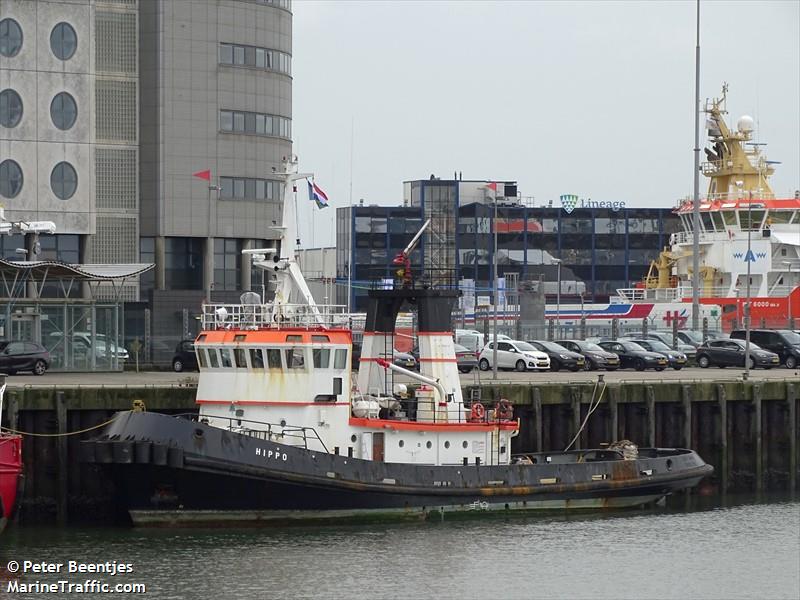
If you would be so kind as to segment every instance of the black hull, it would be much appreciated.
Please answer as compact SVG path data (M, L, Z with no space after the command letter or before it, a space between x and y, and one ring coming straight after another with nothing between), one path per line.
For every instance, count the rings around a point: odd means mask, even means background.
M714 470L690 450L641 450L646 456L633 461L557 462L576 455L553 453L549 464L541 454L540 464L499 466L423 466L366 461L282 444L211 427L185 419L150 413L122 413L99 439L83 443L83 460L109 466L112 471L120 496L136 522L171 525L183 520L189 522L260 521L380 516L420 517L432 512L550 508L593 508L639 506L692 486Z

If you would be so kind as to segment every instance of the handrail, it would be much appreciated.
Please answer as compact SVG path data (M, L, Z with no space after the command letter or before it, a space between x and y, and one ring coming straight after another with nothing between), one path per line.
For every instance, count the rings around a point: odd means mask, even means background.
M194 413L182 413L174 416L177 418L187 418L190 420L202 423L204 420L219 419L228 421L228 430L232 432L245 434L257 438L270 439L274 435L279 435L282 437L303 438L304 448L308 449L308 431L313 433L312 439L316 439L321 445L325 452L330 453L315 428L303 426L299 427L233 417L212 415L201 415ZM248 423L262 425L266 425L267 429L251 429L241 427L241 423ZM277 429L280 427L279 432L273 432L273 427ZM237 422L239 426L234 426L233 421ZM301 435L297 435L299 431Z

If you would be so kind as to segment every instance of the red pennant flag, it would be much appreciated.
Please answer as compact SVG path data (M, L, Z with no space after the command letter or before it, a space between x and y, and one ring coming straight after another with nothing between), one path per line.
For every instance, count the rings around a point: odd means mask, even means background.
M193 174L193 176L202 179L209 181L211 180L211 171L209 170L203 170L205 171L200 171Z
M486 187L494 191L495 192L497 192L497 183L495 182L491 182L487 184Z

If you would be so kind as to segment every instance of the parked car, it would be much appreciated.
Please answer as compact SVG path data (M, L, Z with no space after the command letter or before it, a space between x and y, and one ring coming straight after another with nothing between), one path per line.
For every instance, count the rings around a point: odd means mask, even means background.
M620 365L619 357L615 353L607 351L593 342L582 340L558 340L555 342L567 349L582 354L585 359L584 369L591 370L604 369L608 371L616 370Z
M547 354L536 349L528 343L521 341L508 340L498 341L497 354L497 369L514 369L518 371L535 370L548 370L550 366L550 360ZM478 364L481 371L487 371L492 368L494 351L493 342L489 342L480 353Z
M664 355L668 360L668 365L675 370L681 370L687 363L687 354L670 348L665 344L657 340L649 339L629 338L629 340L639 345L646 350Z
M746 342L738 339L722 339L720 340L709 340L698 349L697 362L701 368L707 368L711 366L716 366L723 368L728 366L745 367L745 350ZM761 349L758 345L750 343L750 370L759 367L769 369L780 365L780 358L777 354Z
M664 370L668 365L668 360L664 355L646 350L641 346L633 342L625 340L599 342L598 345L608 351L613 352L619 356L621 368L633 368L638 371L642 371L648 368L653 368L659 371Z
M175 353L172 359L172 367L175 372L182 372L188 370L199 370L195 351L194 340L182 340L177 345L175 349Z
M570 350L555 342L543 340L527 341L533 347L547 354L550 359L550 369L553 371L558 371L562 368L566 368L574 372L585 368L585 359L582 353Z
M468 373L479 366L477 356L480 353L472 351L468 348L456 343L454 346L458 370L462 373ZM420 358L419 357L419 347L415 346L412 350L411 353L417 362L419 367Z
M696 353L696 346L692 344L688 344L682 341L679 334L677 344L673 344L673 337L672 332L654 331L649 331L643 339L651 339L660 341L669 348L683 353L690 357L694 357Z
M36 375L43 375L49 367L51 358L48 351L39 343L27 341L0 341L0 371L13 375L20 371L30 371Z
M393 349L393 364L411 370L415 370L418 365L417 361L413 355L409 353L403 352L398 351L397 349Z
M786 365L786 368L795 369L800 361L800 335L790 330L751 329L750 334L750 341L758 346L762 349L774 353L778 355L781 363ZM746 330L735 330L731 332L731 339L745 340Z
M119 361L125 361L129 359L129 353L127 349L114 343L109 341L104 334L95 334L94 339L94 352L96 359L104 360L109 356L115 355ZM74 351L88 357L92 344L92 337L90 332L73 331L71 335L71 338ZM52 346L63 342L64 333L60 331L50 333L50 342L47 343Z

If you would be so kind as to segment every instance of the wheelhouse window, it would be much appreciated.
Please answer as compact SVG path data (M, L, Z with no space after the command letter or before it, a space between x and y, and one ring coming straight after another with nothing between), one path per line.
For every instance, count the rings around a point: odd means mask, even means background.
M219 368L219 361L216 349L210 348L207 350L208 354L208 363L211 368Z
M342 370L346 368L347 360L347 349L338 349L335 351L334 362L334 369Z
M229 349L224 348L219 350L220 354L221 367L226 368L230 368L233 366L231 352Z
M208 366L207 362L206 353L204 349L198 349L197 352L197 356L199 365L201 368L205 368Z
M276 349L267 349L266 352L267 357L267 361L269 369L281 369L281 359L280 350Z
M328 369L330 364L330 357L331 349L313 349L312 353L313 355L313 364L315 369Z
M250 357L250 363L252 369L264 369L264 363L262 351L261 349L249 349Z
M234 352L235 366L239 368L247 368L246 350L242 348L237 348L232 352Z
M291 348L286 350L286 363L287 369L305 369L305 360L304 353L302 348Z

